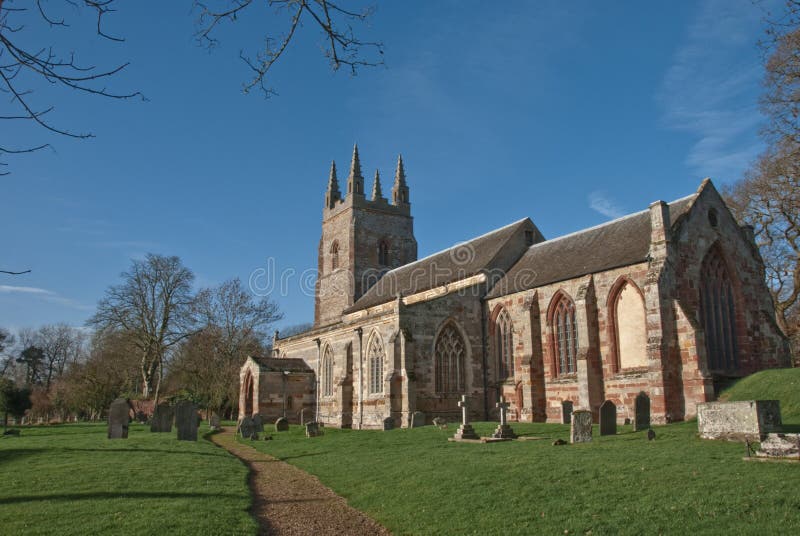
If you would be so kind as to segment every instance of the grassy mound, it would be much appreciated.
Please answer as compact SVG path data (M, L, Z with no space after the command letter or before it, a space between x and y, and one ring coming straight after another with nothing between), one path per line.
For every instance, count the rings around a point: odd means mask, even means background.
M2 476L0 491L0 533L33 535L142 534L193 535L208 534L256 534L257 527L248 512L251 501L246 481L247 468L224 450L203 439L196 442L177 441L176 434L154 434L142 425L132 425L127 440L107 440L105 424L70 424L57 426L21 427L21 437L0 439L0 469Z
M779 400L781 405L781 414L784 423L800 425L800 367L791 369L776 369L762 371L741 379L720 394L720 400L732 401L753 400Z

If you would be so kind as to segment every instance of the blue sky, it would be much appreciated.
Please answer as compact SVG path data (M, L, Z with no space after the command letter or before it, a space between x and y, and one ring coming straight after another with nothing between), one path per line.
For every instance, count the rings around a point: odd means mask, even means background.
M330 160L346 171L354 141L358 143L366 178L379 168L388 190L398 152L405 160L420 257L528 215L550 239L640 209L657 199L671 200L692 193L706 175L721 185L738 179L760 150L758 99L763 71L756 43L763 34L763 11L748 0L707 0L696 2L379 2L364 37L384 41L386 67L361 70L357 77L331 71L320 51L322 38L309 23L272 74L278 98L240 92L249 72L238 57L240 49L254 50L266 19L244 18L220 33L221 44L212 53L196 45L190 2L123 2L107 21L107 29L126 38L122 44L91 39L91 21L76 19L71 30L43 30L26 34L31 44L62 43L62 34L79 36L63 42L87 62L109 67L128 60L132 64L109 84L116 91L140 90L149 100L111 101L35 86L34 102L55 106L52 122L97 136L84 142L53 136L18 122L0 121L0 145L52 142L54 149L5 159L12 174L2 180L0 269L32 269L32 274L0 277L0 325L11 329L57 322L82 325L105 290L134 259L148 252L177 255L196 273L198 286L212 285L237 276L245 280L258 268L296 274L272 294L286 315L281 327L313 320L313 300L300 275L315 268L323 199ZM7 99L0 101L0 116L13 109ZM274 29L284 20L273 16Z

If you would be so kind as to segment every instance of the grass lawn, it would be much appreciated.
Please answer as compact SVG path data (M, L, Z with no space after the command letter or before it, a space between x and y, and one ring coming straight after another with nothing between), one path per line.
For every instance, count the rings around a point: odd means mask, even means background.
M800 390L800 367L791 369L778 369L762 371L744 378L738 381L719 396L721 400L737 401L762 399L776 399L780 401L782 418L785 423L793 423L795 429L786 431L800 432Z
M178 442L174 434L153 434L144 425L132 425L128 440L108 440L106 424L72 424L56 426L22 427L21 438L0 438L0 533L33 535L140 534L196 535L215 534L256 534L256 525L248 512L251 500L246 481L247 469L241 462L205 439L194 442Z

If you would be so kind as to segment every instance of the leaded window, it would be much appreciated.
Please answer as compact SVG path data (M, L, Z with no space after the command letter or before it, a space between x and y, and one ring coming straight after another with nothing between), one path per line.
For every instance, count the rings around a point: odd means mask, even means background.
M513 327L510 316L506 310L502 309L497 317L495 324L495 352L497 360L500 381L514 376L513 337Z
M701 312L705 334L709 370L726 371L737 370L739 366L736 333L735 308L732 283L725 262L716 247L707 256L702 266L700 295L701 299Z
M372 394L383 392L383 372L384 352L382 344L377 336L373 336L370 340L368 347L367 355L369 371L369 393Z
M378 247L378 264L382 266L389 266L389 244L384 240L380 240Z
M466 346L463 338L453 323L449 321L440 332L435 343L435 391L440 394L461 393L465 392L465 362Z
M334 241L331 247L330 253L331 259L331 270L336 270L339 265L339 246L338 241Z
M554 346L557 370L558 375L575 373L577 369L576 365L577 351L577 327L575 309L574 303L566 295L562 295L559 300L553 311L551 322L554 333Z
M333 396L333 369L334 361L333 352L330 346L326 346L323 357L322 368L322 386L323 396Z

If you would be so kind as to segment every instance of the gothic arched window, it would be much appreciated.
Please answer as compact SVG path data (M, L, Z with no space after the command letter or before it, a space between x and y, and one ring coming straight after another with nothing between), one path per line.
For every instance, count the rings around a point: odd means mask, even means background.
M324 349L322 364L322 390L323 396L333 396L333 368L334 362L333 351L329 345Z
M465 362L466 346L460 333L452 322L448 322L439 333L434 347L435 355L435 389L438 394L461 393L465 392Z
M647 333L644 301L640 292L632 282L625 281L618 290L613 299L613 314L616 357L616 364L618 369L644 367L648 365L647 348Z
M498 379L503 380L514 376L513 339L513 327L510 316L506 310L502 309L495 320L494 333L494 339L495 355L497 360L498 372Z
M381 240L378 245L378 264L382 266L389 266L389 245L385 240Z
M720 253L718 247L714 247L707 255L702 264L700 295L702 320L705 333L708 366L710 370L719 371L730 371L738 369L738 352L736 336L735 308L732 282L725 262Z
M373 394L383 392L383 370L384 352L383 347L378 336L374 335L368 344L367 357L369 372L369 384L368 393Z
M330 250L331 264L331 270L336 270L339 265L339 246L338 241L334 241L332 245Z
M577 343L577 329L575 307L571 299L562 293L552 310L550 321L553 335L553 345L557 375L576 373Z

